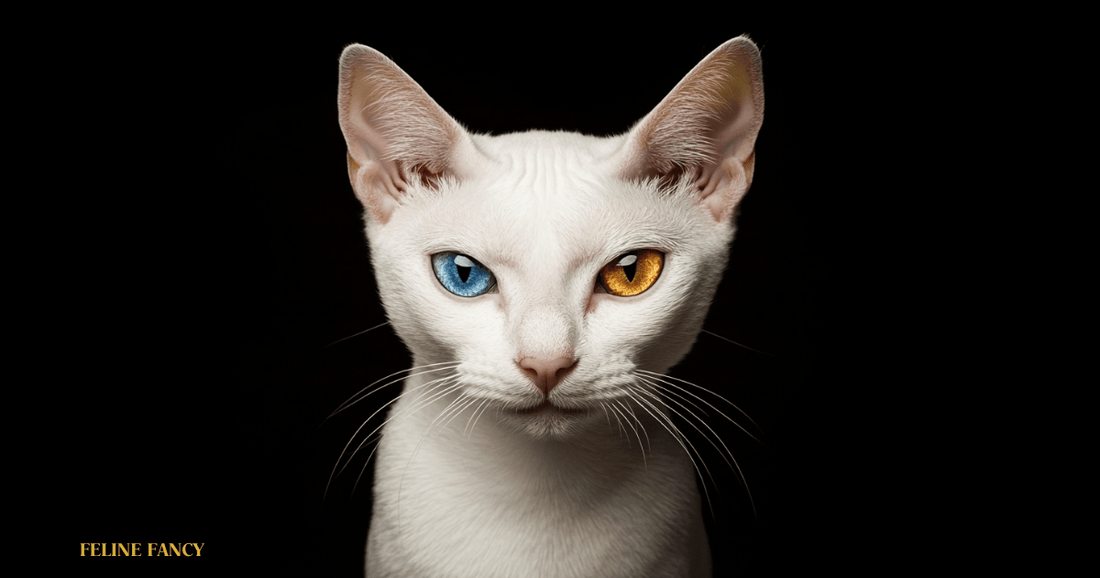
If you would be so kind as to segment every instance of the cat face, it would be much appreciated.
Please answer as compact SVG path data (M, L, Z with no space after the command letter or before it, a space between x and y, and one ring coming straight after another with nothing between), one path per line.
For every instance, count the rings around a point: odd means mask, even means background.
M500 422L536 437L569 437L606 418L608 407L618 403L646 404L643 372L664 373L686 354L698 333L722 273L733 234L733 211L752 179L753 143L763 113L757 51L750 42L733 40L704 60L660 105L628 134L608 139L537 131L493 137L466 133L390 61L367 47L350 47L344 54L341 97L342 124L349 147L349 174L366 210L367 232L378 285L390 322L414 355L416 365L444 364L462 396L493 409Z
M417 365L458 361L457 374L465 394L499 405L505 420L535 435L564 434L589 417L605 418L599 402L623 397L640 369L663 373L687 353L698 332L724 266L732 227L729 221L719 221L694 197L691 182L663 190L654 182L625 182L600 161L621 146L623 139L601 139L561 133L530 133L474 139L491 166L478 178L441 180L435 187L412 186L386 224L369 221L368 232L376 276L391 323L415 355ZM640 293L623 296L621 289L597 278L610 264L622 280L648 283ZM644 278L638 274L638 250L656 273ZM466 292L461 269L477 286ZM628 280L622 270L634 267ZM551 367L537 366L544 359Z

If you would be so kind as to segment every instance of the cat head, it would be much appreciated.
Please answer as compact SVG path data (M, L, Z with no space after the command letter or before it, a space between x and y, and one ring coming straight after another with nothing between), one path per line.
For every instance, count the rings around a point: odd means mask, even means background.
M339 97L340 122L348 147L348 171L356 195L365 207L366 230L379 290L391 324L413 354L417 366L449 362L462 395L497 404L501 419L534 435L566 435L578 429L603 403L639 394L639 372L665 373L687 353L700 329L726 263L736 207L752 183L755 142L762 121L763 97L759 51L751 41L741 36L725 43L705 58L655 108L624 135L606 138L538 131L491 137L470 133L446 113L412 79L381 53L362 45L350 45L342 55Z

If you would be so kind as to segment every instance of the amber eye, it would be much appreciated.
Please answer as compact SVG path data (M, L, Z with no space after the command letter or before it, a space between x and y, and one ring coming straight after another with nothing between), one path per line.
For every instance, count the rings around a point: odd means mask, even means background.
M608 293L618 296L630 296L637 295L645 291L653 285L659 276L663 267L664 254L658 251L649 249L641 249L624 254L602 268L598 275L598 282Z

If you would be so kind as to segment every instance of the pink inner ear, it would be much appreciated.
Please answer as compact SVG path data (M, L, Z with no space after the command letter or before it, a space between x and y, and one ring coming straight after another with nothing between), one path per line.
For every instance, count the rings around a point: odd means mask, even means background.
M627 179L656 177L666 186L685 176L698 178L701 199L717 220L729 219L751 184L754 145L763 117L763 95L759 51L747 38L740 37L727 42L711 53L684 78L661 103L632 130L624 154L622 175Z

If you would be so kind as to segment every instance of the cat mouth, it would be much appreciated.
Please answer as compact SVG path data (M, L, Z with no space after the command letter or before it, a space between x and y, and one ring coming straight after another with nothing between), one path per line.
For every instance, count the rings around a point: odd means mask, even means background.
M537 414L545 412L552 413L558 413L572 415L585 413L586 410L582 409L578 409L566 408L554 405L549 401L544 401L540 404L533 407L515 410L518 414L528 415Z

